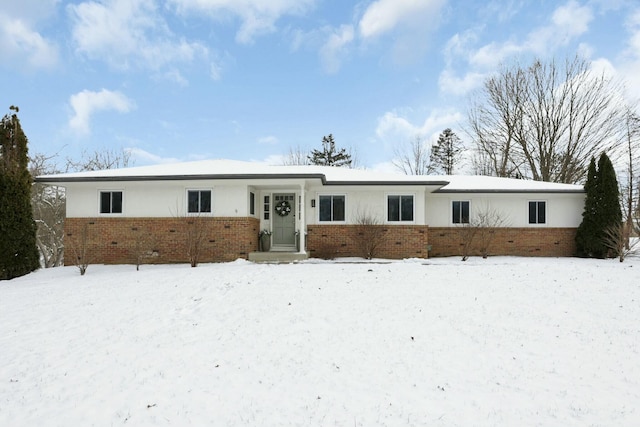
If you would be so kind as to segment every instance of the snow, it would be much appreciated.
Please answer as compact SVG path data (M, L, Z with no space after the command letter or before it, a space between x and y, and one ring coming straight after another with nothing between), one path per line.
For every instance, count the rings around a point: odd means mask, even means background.
M163 426L167 425L266 426L638 426L640 417L640 257L624 261L495 257L462 262L455 258L420 260L361 262L351 259L272 265L240 261L225 264L145 266L91 266L82 278L75 267L42 270L0 285L0 426Z
M258 162L248 162L229 160L203 160L199 161L84 172L69 173L56 175L41 176L37 179L54 183L72 180L113 179L147 179L151 177L217 177L240 176L244 178L251 175L258 176L270 175L275 177L279 176L296 175L307 176L310 180L322 175L327 183L360 184L381 182L400 185L430 185L446 191L519 191L584 192L581 185L564 184L483 176L446 175L440 176L417 176L389 173L382 173L378 171L322 166L276 166Z

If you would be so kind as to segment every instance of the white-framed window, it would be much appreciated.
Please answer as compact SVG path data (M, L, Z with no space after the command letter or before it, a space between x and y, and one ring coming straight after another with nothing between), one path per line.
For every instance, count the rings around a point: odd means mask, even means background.
M123 191L119 190L100 190L99 193L100 214L122 214L123 210Z
M414 195L387 195L387 222L414 222Z
M346 202L346 195L319 195L318 198L319 202L318 217L319 222L345 222Z
M546 224L546 201L529 201L528 203L529 207L528 211L529 221L528 219L529 224Z
M210 213L212 212L212 191L209 189L191 189L187 191L187 211L189 214Z
M452 201L452 224L468 224L470 220L470 201Z
M249 195L249 211L250 215L255 215L255 194L254 192L250 192Z
M269 195L265 195L263 201L263 219L265 220L269 220L270 218L270 197Z

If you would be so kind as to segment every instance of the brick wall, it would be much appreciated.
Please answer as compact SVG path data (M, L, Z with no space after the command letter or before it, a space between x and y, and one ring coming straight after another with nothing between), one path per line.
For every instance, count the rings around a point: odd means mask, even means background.
M329 258L336 257L360 257L364 256L363 250L368 238L367 233L360 225L308 225L307 246L310 257ZM374 254L375 257L392 259L413 258L428 258L428 253L427 249L429 229L427 226L408 225L378 225L366 227L376 227L382 235L381 242Z
M576 252L575 236L577 228L501 228L496 230L492 234L488 250L489 255L535 256L574 256ZM456 256L462 254L462 245L461 228L439 228L431 227L429 231L429 239L432 249L429 255L433 257L444 256ZM476 244L472 245L471 255L476 256L480 254L478 238L474 238Z
M82 246L83 237L86 237L87 257L91 263L106 264L117 264L136 263L136 259L139 254L143 255L145 263L179 263L188 262L187 242L196 229L202 230L199 262L232 261L239 258L247 258L249 253L258 250L259 219L251 218L221 218L196 217L192 218L66 218L65 223L65 265L74 265L74 256Z

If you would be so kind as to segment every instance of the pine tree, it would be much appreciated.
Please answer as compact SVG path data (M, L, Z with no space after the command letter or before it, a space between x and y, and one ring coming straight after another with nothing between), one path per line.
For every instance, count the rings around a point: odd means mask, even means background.
M581 223L577 230L576 237L577 255L583 257L592 257L597 246L597 211L598 199L597 184L598 178L595 158L592 157L589 165L586 182L584 186L586 194L584 209L582 216L583 218Z
M603 153L600 158L598 164L598 190L600 195L598 207L599 211L599 221L600 223L598 241L599 245L596 255L601 258L619 255L616 253L611 253L614 249L607 245L606 238L608 230L616 230L620 228L622 221L622 216L620 204L620 199L619 188L615 170L608 156Z
M351 155L343 148L337 151L332 134L327 135L329 136L324 136L322 140L322 150L312 150L308 158L312 165L331 166L343 166L350 167L352 163Z
M19 108L11 106L14 113L5 115L0 121L0 237L0 281L22 276L39 268L39 257L36 244L36 225L33 219L31 203L31 176L28 170L27 138L23 132L17 114Z
M452 175L456 164L459 160L463 151L463 147L460 139L449 127L440 134L437 142L433 145L430 158L430 172L439 173L441 172L447 175Z
M614 256L618 254L612 254L611 249L606 242L607 231L620 226L622 219L620 206L618 185L615 171L611 162L607 155L603 153L599 158L597 169L595 159L592 158L589 167L585 186L586 196L582 222L577 230L576 241L578 256L603 258L607 256Z

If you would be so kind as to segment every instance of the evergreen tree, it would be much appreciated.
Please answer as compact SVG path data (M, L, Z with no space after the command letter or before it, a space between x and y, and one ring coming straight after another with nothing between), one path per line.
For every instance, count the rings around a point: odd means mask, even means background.
M458 162L463 151L463 147L460 139L449 127L440 134L437 142L433 145L430 157L430 172L441 173L449 175L453 174L454 168L457 162Z
M620 206L618 185L615 171L611 162L607 155L603 153L599 158L597 169L595 159L592 158L589 167L585 186L586 196L582 222L577 230L576 241L578 255L585 257L597 257L616 256L617 254L610 253L611 249L606 243L607 231L620 226L622 219Z
M576 243L578 256L585 257L592 257L597 246L597 204L598 206L597 178L596 159L592 157L589 165L586 182L584 186L586 194L584 209L582 216L582 221L576 233Z
M620 199L619 188L615 170L608 156L603 153L600 158L598 164L598 190L600 195L598 204L600 225L598 239L599 247L595 255L602 258L612 256L617 256L619 253L611 253L614 249L607 245L606 238L608 231L620 229L622 221L622 216L620 204Z
M5 280L24 275L35 270L39 267L39 257L36 242L36 225L33 219L31 203L31 176L28 170L27 138L23 132L17 114L19 108L11 106L14 113L5 115L0 121L0 273L0 280Z
M337 151L332 134L327 135L329 136L324 136L322 140L322 150L313 149L308 157L312 165L332 166L343 166L350 167L352 163L351 155L343 148Z

